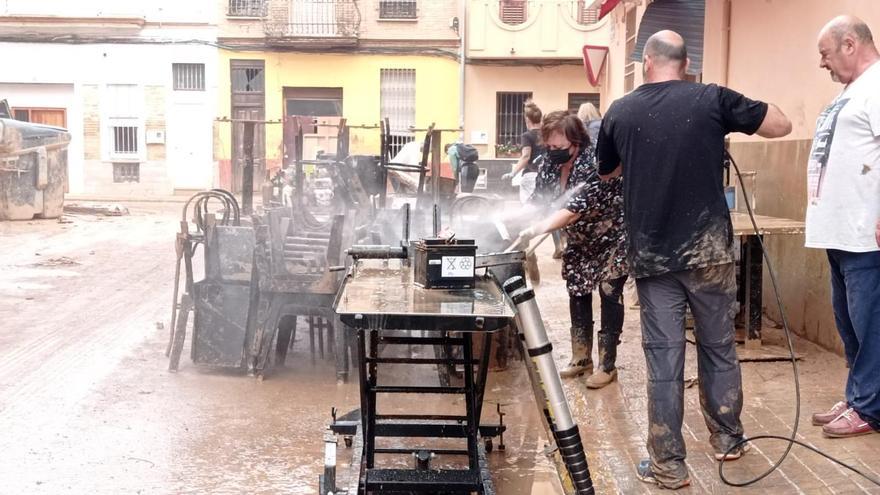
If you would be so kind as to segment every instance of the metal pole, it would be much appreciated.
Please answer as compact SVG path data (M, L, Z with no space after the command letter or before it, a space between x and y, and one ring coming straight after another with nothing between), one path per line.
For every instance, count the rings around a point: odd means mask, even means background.
M242 181L242 210L244 214L249 215L253 212L253 194L254 172L254 144L255 122L243 122L243 147L245 163L244 162Z
M433 130L431 133L431 158L432 194L433 204L437 205L440 204L440 187L441 173L440 169L442 148L441 143L441 131L437 130Z
M578 427L574 421L566 399L560 376L552 356L552 346L548 338L533 290L529 288L521 287L508 294L518 311L529 354L535 364L545 389L548 405L553 417L555 426L554 433L557 445L574 484L578 495L594 495L594 490Z

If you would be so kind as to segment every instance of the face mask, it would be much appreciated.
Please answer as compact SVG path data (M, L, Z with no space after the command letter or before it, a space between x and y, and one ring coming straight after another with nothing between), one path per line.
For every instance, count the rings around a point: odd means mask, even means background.
M571 160L572 156L568 149L552 149L548 151L547 156L550 163L557 166L564 164Z

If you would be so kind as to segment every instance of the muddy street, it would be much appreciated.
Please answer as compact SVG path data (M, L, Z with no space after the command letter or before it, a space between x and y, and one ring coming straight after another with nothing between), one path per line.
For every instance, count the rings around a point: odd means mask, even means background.
M242 374L194 367L185 350L178 374L168 372L164 350L167 342L174 260L173 245L180 205L151 203L132 207L130 216L107 217L84 214L65 216L66 224L53 220L0 223L0 420L4 433L0 439L0 484L4 493L316 493L323 460L322 432L330 420L331 406L345 412L358 406L357 384L337 384L332 357L312 363L306 331L299 332L286 368L261 381ZM496 421L495 404L501 400L507 416L525 419L511 426L505 438L507 454L499 459L497 481L503 493L532 493L532 488L559 485L551 464L541 453L544 444L537 434L538 420L533 403L508 393L529 386L523 369L489 383L485 415Z
M0 469L0 493L315 493L323 459L322 432L330 420L331 406L345 414L360 401L356 383L337 384L332 356L311 361L307 331L300 331L285 368L262 381L237 373L216 371L194 366L185 350L178 373L167 372L166 350L174 261L173 242L180 204L130 204L130 216L105 217L83 214L66 216L67 224L56 220L0 223ZM628 306L619 361L619 381L601 390L588 390L581 379L565 381L566 391L583 437L597 493L653 493L653 488L635 479L633 466L646 455L645 375L637 312ZM489 374L483 416L486 422L497 422L496 404L503 404L506 451L489 454L493 478L500 495L561 494L552 463L542 452L546 445L522 361L512 360L507 370ZM685 432L692 486L681 493L741 493L879 493L868 482L797 447L782 469L755 486L737 490L721 484L699 407L697 387L685 389ZM823 438L817 428L808 425L810 413L834 402L846 372L842 358L799 340L796 348L802 355L803 401L800 438L878 477L880 434L839 441ZM793 392L789 364L777 363L744 363L746 435L787 434L793 420ZM559 366L569 358L567 299L548 242L539 253L544 281L537 292ZM729 478L741 479L758 474L776 460L784 444L761 442L742 460L725 465ZM689 345L686 377L696 376L695 350ZM767 329L767 341L780 343L779 330ZM349 452L340 444L340 463Z

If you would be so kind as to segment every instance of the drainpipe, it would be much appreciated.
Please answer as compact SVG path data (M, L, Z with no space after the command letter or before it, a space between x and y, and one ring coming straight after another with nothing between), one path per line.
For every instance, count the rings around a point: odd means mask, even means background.
M729 86L730 59L731 44L731 22L732 0L725 0L723 19L725 36L724 37L724 64L722 86Z
M460 135L461 143L465 141L464 129L465 121L465 74L466 52L467 13L467 3L471 0L461 0L461 4L459 22L460 56L459 65L459 87L460 91L459 102L459 119Z

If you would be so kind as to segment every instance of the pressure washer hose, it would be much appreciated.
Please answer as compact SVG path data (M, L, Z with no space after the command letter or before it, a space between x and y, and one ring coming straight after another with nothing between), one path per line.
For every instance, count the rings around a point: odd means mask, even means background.
M724 458L745 443L761 439L775 439L787 442L787 447L778 460L772 464L768 470L754 478L740 482L732 482L725 477L723 471L724 459L720 461L718 469L720 479L727 485L737 487L744 487L759 481L778 469L791 450L795 443L814 452L863 477L876 485L880 486L880 480L874 478L854 467L814 447L796 439L799 426L801 403L799 376L797 360L794 350L787 317L781 299L775 271L765 248L748 196L739 168L731 155L725 150L726 157L734 167L751 222L762 250L764 259L773 285L774 293L781 317L785 336L793 371L796 397L794 422L790 436L786 437L775 435L761 435L744 439L731 446L725 453Z

